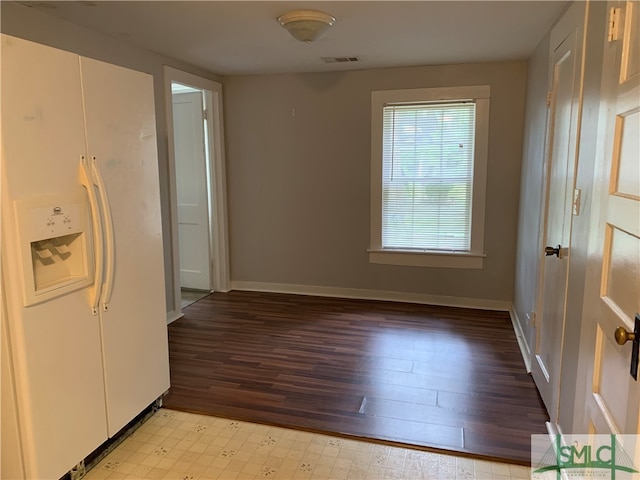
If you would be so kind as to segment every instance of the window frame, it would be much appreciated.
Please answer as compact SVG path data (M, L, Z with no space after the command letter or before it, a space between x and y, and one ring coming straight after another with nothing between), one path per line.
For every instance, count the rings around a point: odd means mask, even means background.
M488 148L490 85L471 86L445 87L395 90L371 91L371 176L370 235L369 262L379 264L434 267L482 269L485 256L484 249L484 234ZM382 233L383 111L384 105L404 103L461 101L462 100L473 100L476 105L471 218L471 239L469 251L426 250L387 248L382 248Z

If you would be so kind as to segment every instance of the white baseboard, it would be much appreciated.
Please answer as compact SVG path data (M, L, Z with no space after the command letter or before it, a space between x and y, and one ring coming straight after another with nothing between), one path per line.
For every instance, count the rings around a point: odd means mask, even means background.
M381 300L434 305L490 310L509 311L511 307L511 302L507 301L492 300L447 296L414 293L361 289L304 285L238 281L231 281L231 290L238 290L279 293L297 294L330 297L372 300Z
M563 436L563 433L561 428L559 424L558 424L554 422L550 421L545 423L546 428L549 435L549 436L554 438L555 440L556 435L560 435Z
M531 354L529 346L523 332L522 325L518 316L515 310L512 305L509 310L510 315L514 331L525 365L527 373L531 373Z
M172 311L167 313L167 325L177 320L178 319L183 317L185 315L180 311Z

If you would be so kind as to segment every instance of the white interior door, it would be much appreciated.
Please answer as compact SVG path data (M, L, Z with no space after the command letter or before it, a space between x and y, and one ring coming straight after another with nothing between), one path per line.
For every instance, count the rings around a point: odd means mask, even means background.
M180 278L181 287L207 291L211 289L208 189L208 184L202 92L173 93L173 117L178 215Z
M612 433L639 434L640 386L630 375L631 341L621 346L614 339L614 329L621 327L630 332L634 331L634 319L640 310L640 54L640 2L610 2L610 8L617 8L617 38L606 44L603 70L603 99L601 104L600 131L602 161L598 161L595 174L592 227L584 306L586 331L581 343L582 353L587 360L582 372L588 379L586 398L586 417L582 428L591 433L607 434Z
M581 57L578 51L581 47L581 28L573 28L561 41L552 53L552 87L549 120L549 133L545 227L544 240L549 248L559 250L544 257L542 269L542 279L536 323L536 343L534 360L532 364L532 374L552 421L557 421L561 372L561 363L565 316L565 306L569 265L572 205L575 171L578 119L580 107L580 79Z

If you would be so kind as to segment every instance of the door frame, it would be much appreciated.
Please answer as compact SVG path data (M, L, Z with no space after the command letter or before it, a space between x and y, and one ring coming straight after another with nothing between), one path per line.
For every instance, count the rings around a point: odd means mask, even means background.
M172 311L169 315L169 322L181 317L180 268L179 254L177 190L175 172L176 165L174 147L172 89L172 83L176 82L204 91L209 116L207 124L210 157L209 174L209 202L212 207L209 213L209 233L210 243L211 283L213 291L230 291L230 275L229 262L226 179L224 146L222 85L217 82L164 65L164 81L165 109L167 129L170 208L170 216L172 276L171 280L173 294Z
M530 352L530 360L531 370L539 368L536 353L538 349L539 327L543 313L545 269L545 250L548 227L548 218L551 162L556 160L551 158L552 153L553 131L555 120L553 116L551 95L554 87L554 52L572 35L576 35L577 41L575 53L578 64L576 74L580 76L578 83L575 132L576 137L572 140L575 145L574 157L568 161L573 170L573 180L570 188L572 193L576 186L582 135L581 128L583 109L584 79L584 57L585 41L584 37L589 11L587 2L574 2L561 16L550 32L548 59L549 64L547 80L548 101L546 118L542 194L540 214L541 222L538 232L539 264L534 305L533 340ZM550 434L563 432L559 422L561 399L563 394L571 396L575 394L575 385L571 386L566 384L572 380L564 378L566 335L568 309L571 308L569 295L570 283L574 266L572 251L574 244L573 232L575 216L571 214L568 219L569 225L569 244L563 247L568 248L567 273L565 284L565 301L562 318L562 336L560 356L560 368L556 385L558 392L555 402L556 418L551 418L546 427Z
M568 7L552 29L550 40L550 52L559 39L560 33L568 24L579 22L582 26L583 41L581 47L582 64L581 97L577 162L573 186L582 192L577 215L571 215L571 240L569 247L571 252L568 276L565 316L565 333L562 348L560 390L558 401L558 419L547 424L550 433L587 433L581 426L585 409L584 396L586 377L583 373L583 367L586 360L582 338L589 329L584 302L588 257L588 246L592 223L592 204L596 179L594 175L600 148L598 139L601 99L602 56L608 23L608 11L606 2L575 2ZM541 221L538 239L540 262L544 263L543 250L545 246L546 231ZM537 278L535 314L539 314L538 298L541 291L544 272L541 264ZM543 189L547 183L547 152L545 151ZM546 210L546 191L541 201L541 220ZM530 360L534 361L534 348ZM544 141L547 149L548 139Z

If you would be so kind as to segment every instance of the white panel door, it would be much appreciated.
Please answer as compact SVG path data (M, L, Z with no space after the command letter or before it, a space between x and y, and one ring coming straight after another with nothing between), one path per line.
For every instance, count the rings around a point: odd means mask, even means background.
M610 8L618 8L617 38L605 46L605 59L603 67L603 97L599 137L604 145L602 162L597 162L590 246L584 309L587 333L581 345L584 354L588 360L582 372L589 380L586 394L587 416L583 429L593 433L608 434L613 433L640 434L640 385L630 376L631 340L622 346L614 340L614 329L621 327L630 332L634 331L634 318L640 311L640 2L610 2ZM640 457L636 455L636 469Z
M81 57L81 65L87 136L87 149L90 157L95 157L106 186L112 218L115 244L113 249L114 271L111 297L105 312L103 299L100 305L109 435L113 435L138 413L169 388L168 348L166 322L163 250L153 87L152 77L146 74ZM108 279L102 292L108 289Z
M2 155L2 263L3 287L8 315L2 319L9 334L16 388L16 396L26 477L36 479L59 478L107 439L99 324L99 318L90 314L86 288L28 307L23 307L20 255L13 206L14 199L83 190L78 181L79 161L85 150L79 63L77 55L7 36L2 35L1 77ZM3 457L1 462L20 462L18 458ZM2 420L2 428L12 423Z
M173 93L173 117L178 213L180 276L180 287L209 291L211 287L208 195L202 92Z
M552 53L553 84L550 111L547 183L546 236L546 245L552 248L560 247L558 253L545 256L539 309L536 321L536 339L535 356L532 365L532 374L553 423L557 420L561 371L561 361L565 318L565 307L569 262L568 248L571 234L572 196L575 173L576 149L580 94L580 55L578 51L581 42L580 29L573 29Z

